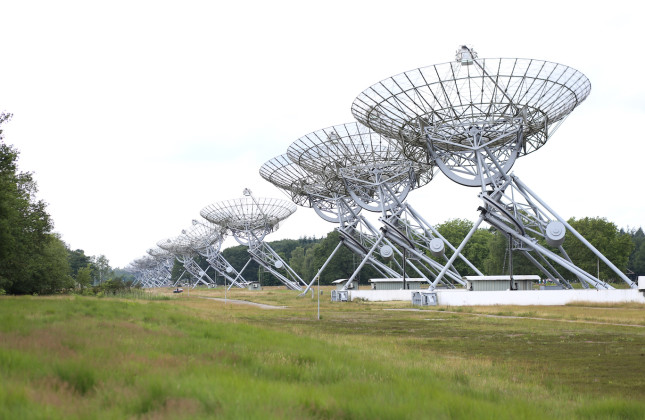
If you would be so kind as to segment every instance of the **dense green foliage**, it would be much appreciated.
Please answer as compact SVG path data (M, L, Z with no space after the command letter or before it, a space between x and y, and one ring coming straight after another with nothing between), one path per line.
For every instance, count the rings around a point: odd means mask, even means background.
M480 228L476 230L472 237L463 249L462 253L473 265L481 270L484 266L489 258L490 250L489 244L493 234L489 230ZM462 219L453 219L436 226L437 231L456 248L463 240L472 228L474 223L468 220ZM477 274L463 260L457 259L454 265L458 272L462 275L472 275ZM453 255L453 250L446 249L446 256L449 257ZM436 260L442 262L441 258Z
M642 245L645 243L645 234L642 228L638 228L626 232L631 238L632 242L634 245L633 251L629 257L628 265L627 266L635 279L638 275L645 275L645 246Z
M91 257L86 255L82 249L75 250L70 250L68 254L68 260L70 268L70 272L72 276L76 277L80 269L85 268L91 265Z
M311 281L339 243L339 234L335 231L330 231L326 237L320 239L304 237L297 240L289 239L269 242L269 244L301 277L307 283ZM359 258L345 247L341 247L328 264L321 275L321 284L330 284L335 280L350 277L360 262ZM247 281L259 281L264 285L281 285L278 279L258 266L257 262L251 261L248 265L243 274ZM241 245L224 249L222 254L237 270L241 270L250 258L246 246ZM369 278L378 277L378 272L369 266L365 266L358 275L359 281L366 283ZM204 260L200 265L204 269L208 266Z
M48 293L63 285L67 281L66 252L61 252L64 248L57 236L52 234L53 225L44 202L35 198L37 188L31 173L20 172L17 165L19 153L16 149L4 143L0 130L0 288L9 293ZM11 118L11 114L1 113L0 118L0 126Z
M586 217L581 219L571 218L568 223L615 265L619 269L624 272L627 268L628 261L634 246L629 235L620 231L615 224L608 221L604 218L592 218ZM567 235L563 246L572 260L581 268L590 273L595 273L600 269L600 278L618 282L618 276L605 264L599 261L595 255L576 238L572 235Z
M304 281L308 281L314 276L313 250L318 248L320 243L325 241L311 237L303 237L296 240L288 239L270 242L269 245L299 274ZM264 285L281 285L280 281L260 267L255 261L250 261L243 273L244 278L249 281L259 281ZM241 270L249 260L249 255L247 251L247 247L242 245L224 249L222 254L237 270ZM201 266L205 268L206 264Z
M18 162L19 152L13 147L5 143L1 131L2 124L10 120L11 114L0 113L0 291L11 294L49 294L74 290L78 287L82 289L93 283L99 284L113 276L106 256L93 257L85 256L83 250L70 251L59 235L52 232L53 222L46 209L46 202L36 199L37 186L32 173L18 171ZM79 270L89 269L89 282L83 273L80 283L77 278Z
M594 218L586 217L581 219L570 218L568 223L624 273L629 267L633 272L633 277L645 275L645 246L642 252L638 247L644 237L642 229L636 230L630 235L618 229L615 224L599 217ZM521 250L512 251L512 261L509 251L509 238L495 230L478 229L464 249L465 256L486 274L508 274L512 265L513 274L541 274ZM590 273L595 275L600 268L600 279L621 282L617 275L594 255L582 242L569 233L563 246L574 263ZM462 220L452 220L437 227L441 234L457 246L473 226L473 222ZM574 276L560 267L559 271L566 277L570 279ZM464 264L456 265L462 273L469 273ZM639 251L644 254L640 260ZM542 245L549 247L542 241Z

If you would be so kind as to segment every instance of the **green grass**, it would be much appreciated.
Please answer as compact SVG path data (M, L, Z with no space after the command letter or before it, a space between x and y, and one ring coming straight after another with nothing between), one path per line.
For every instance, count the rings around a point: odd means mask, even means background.
M161 294L157 293L153 290L147 289L131 289L129 290L120 290L113 292L102 292L96 297L108 297L121 299L154 300L170 300L175 297L167 294Z
M563 307L481 307L410 311L383 310L411 308L408 303L329 303L329 288L321 298L322 321L316 320L316 300L295 297L295 292L273 289L257 292L230 290L227 297L289 307L281 310L268 310L199 298L224 296L223 290L195 290L170 299L168 291L159 291L158 299L71 297L0 297L0 418L74 419L79 418L431 418L522 418L645 419L645 327L615 325L620 324L645 325L645 308L637 305L612 306L593 309L582 304ZM591 318L597 323L567 321Z

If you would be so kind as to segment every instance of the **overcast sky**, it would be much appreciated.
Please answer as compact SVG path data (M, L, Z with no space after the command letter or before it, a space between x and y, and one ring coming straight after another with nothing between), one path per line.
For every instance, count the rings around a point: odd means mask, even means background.
M15 114L5 128L5 141L21 150L20 169L34 172L40 190L38 197L46 201L57 231L72 249L84 249L87 255L106 255L113 267L124 267L162 239L179 234L206 204L241 197L245 186L261 197L287 197L257 174L262 163L284 152L293 141L313 131L353 120L350 110L354 98L368 86L402 71L453 60L458 45L471 44L481 57L523 57L559 62L582 71L591 80L592 92L542 149L517 161L513 171L563 217L603 216L621 227L645 226L645 198L643 194L645 97L642 18L644 6L634 1L591 2L547 1L533 2L344 1L57 1L2 1L0 13L0 109ZM477 190L456 185L440 174L429 184L411 194L409 200L433 224L456 218L477 219ZM319 219L311 209L300 208L268 240L325 234L335 226Z

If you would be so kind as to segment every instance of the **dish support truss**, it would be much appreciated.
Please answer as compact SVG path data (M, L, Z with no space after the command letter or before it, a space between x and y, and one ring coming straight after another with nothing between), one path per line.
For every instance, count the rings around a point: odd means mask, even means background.
M192 228L187 231L182 231L182 233L188 236L191 240L190 245L193 250L204 257L211 268L218 274L226 279L229 284L228 289L234 286L241 288L245 288L249 283L225 258L220 252L224 237L220 232L221 228L216 225L210 225L193 219L192 224Z
M248 252L253 260L257 262L262 268L270 273L285 285L288 289L293 290L301 291L305 283L295 271L271 248L269 244L261 240L251 240L248 244ZM284 274L277 270L284 270Z
M209 264L217 273L223 277L230 283L228 289L234 286L240 288L244 288L250 283L245 280L241 273L236 270L224 257L220 252L216 251L211 247L204 250L199 250L200 254L204 256Z
M176 255L177 260L182 263L186 271L196 280L192 283L191 288L195 288L199 283L202 283L208 287L212 287L216 284L214 280L195 262L192 256L182 255ZM178 285L179 279L175 285L176 286Z
M135 273L135 280L134 284L141 284L143 288L162 287L170 285L169 281L170 279L169 271L165 265L165 261L161 261L152 256L150 257L145 257L134 261L133 266L133 270Z
M132 269L135 275L135 280L134 284L140 284L144 287L148 288L150 287L154 287L154 279L149 278L153 270L153 266L148 266L140 260L135 260L132 264Z
M559 64L527 59L488 59L478 60L474 51L464 46L458 52L457 61L404 73L383 81L362 93L355 101L352 110L356 118L374 129L400 139L411 154L416 154L421 143L427 155L410 157L431 161L451 180L462 185L482 188L479 197L484 204L479 208L480 217L430 287L436 287L482 222L486 221L508 237L511 249L519 250L546 276L567 288L572 287L554 265L560 266L574 275L584 287L592 286L598 289L612 289L610 285L575 265L562 246L566 232L578 239L601 261L632 288L637 286L516 176L509 172L517 158L542 146L575 107L585 99L591 89L588 79L580 72ZM555 252L548 248L545 243L554 248Z
M263 200L260 204L248 188L244 190L244 194L252 202L238 205L242 202L232 202L220 207L212 206L202 209L201 216L212 223L223 223L223 227L229 229L237 242L248 247L250 258L240 272L242 274L252 259L257 263L291 290L301 291L306 284L300 277L264 240L267 235L277 229L279 221L289 216L294 211L275 211L281 203L276 200ZM229 224L227 218L222 214L232 214L236 220L232 220ZM272 218L271 213L280 214ZM248 219L248 224L244 221Z
M400 277L404 269L402 264L396 259L392 259L396 269L391 268L383 262L375 258L374 253L383 241L382 233L350 205L348 197L337 196L333 198L336 202L335 207L339 210L338 225L335 230L339 233L339 242L336 247L307 286L302 295L307 293L338 251L344 245L362 260L354 271L342 290L346 290L351 281L357 276L366 264L370 265L384 277ZM385 240L388 249L398 252L389 241ZM320 194L316 199L321 199ZM324 199L331 200L331 198Z
M347 289L366 262L376 261L373 256L377 249L382 257L394 260L405 278L407 265L430 285L444 266L425 253L431 251L438 258L447 260L443 252L446 246L454 250L454 247L408 205L403 203L410 191L428 183L433 178L433 167L428 164L410 161L404 154L403 148L392 139L382 135L364 125L355 122L322 129L304 136L292 144L288 150L289 158L310 173L327 178L335 177L341 179L348 198L362 208L372 212L380 212L383 225L380 230L375 230L362 216L360 220L372 233L370 239L358 253L364 258L342 289ZM452 267L447 273L447 281L440 281L450 288L454 283L465 284L458 272ZM464 256L460 256L477 274L481 273ZM401 277L400 273L391 273L386 277ZM342 235L346 228L341 225L338 230Z
M446 176L455 182L469 186L477 186L482 189L478 196L484 203L479 209L480 217L448 263L449 268L483 220L508 237L512 250L518 250L546 276L569 290L573 287L558 270L553 262L573 274L585 288L590 286L600 289L613 289L612 286L574 264L562 246L567 231L581 242L601 261L633 289L637 285L633 282L515 175L509 172L515 161L526 150L528 141L524 137L530 118L527 109L513 103L508 93L510 115L499 115L494 118L457 123L425 125L423 119L419 120L420 130L424 135L429 156ZM467 138L466 146L455 146L454 137ZM556 130L547 133L548 121L544 121L543 134L545 138ZM501 92L505 89L491 76L490 80ZM431 286L432 289L447 271L446 267ZM473 60L474 64L486 71L477 60ZM546 247L545 243L556 249L556 253Z
M322 174L310 171L291 161L287 154L283 154L268 161L261 167L260 172L261 176L285 192L294 203L313 208L317 215L327 222L338 224L336 230L339 234L340 239L338 244L299 296L304 296L323 272L331 260L343 245L373 267L384 276L399 277L399 273L367 253L374 244L379 234L376 228L360 215L361 207L355 204L346 193L342 180L328 172ZM359 273L361 269L356 269L353 278Z
M469 233L458 247L456 252L448 262L448 267L452 264L456 255L461 252L481 223L485 221L509 238L511 249L519 251L548 278L568 289L572 288L570 282L561 274L553 263L557 264L574 275L586 289L590 286L600 289L614 289L612 286L578 267L569 257L562 245L567 232L575 237L601 261L607 265L615 274L632 288L636 287L635 283L628 279L620 270L558 214L543 200L515 175L499 172L478 196L483 202L483 206L479 208L480 216ZM545 243L556 249L555 252L545 246ZM447 271L443 270L438 277L439 280ZM434 281L431 288L437 285Z
M445 254L445 249L449 248L477 274L483 274L448 241L406 201L408 193L416 186L416 172L411 162L402 160L385 165L356 165L340 169L348 191L353 200L367 210L381 213L379 220L382 224L379 235L370 251L374 252L377 246L383 244L380 249L381 255L385 257L395 250L403 257L403 273L405 278L405 267L409 266L419 276L423 278L431 285L441 283L450 288L454 288L455 283L465 286L462 276L452 265L445 265L450 261ZM342 290L346 290L353 279L353 275L344 286ZM392 244L398 246L403 252L398 251ZM441 278L437 279L442 272Z
M146 252L153 258L156 263L153 269L155 280L152 287L163 287L171 285L170 281L171 277L174 258L170 253L160 248L150 249Z
M207 270L203 270L194 260L195 253L189 245L189 240L185 235L181 235L173 240L169 239L156 243L159 247L173 254L178 262L182 264L186 272L190 274L194 280L193 282L187 280L189 287L194 288L201 283L208 287L212 287L217 283L207 274ZM183 272L173 286L178 286L184 274Z

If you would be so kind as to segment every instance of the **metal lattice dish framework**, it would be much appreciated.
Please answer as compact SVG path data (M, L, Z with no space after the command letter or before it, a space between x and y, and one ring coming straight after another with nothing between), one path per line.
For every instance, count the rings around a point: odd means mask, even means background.
M131 262L129 266L129 271L133 272L135 276L135 284L139 284L143 287L150 287L153 283L151 279L152 273L155 269L158 263L153 257L149 256L145 256Z
M142 274L140 279L143 287L159 287L168 285L170 280L172 263L175 258L171 253L158 247L147 249L147 253L154 263L154 265L147 268L145 273Z
M214 271L224 277L226 281L230 282L231 286L243 287L247 282L223 256L220 252L225 236L225 228L210 222L203 219L201 220L192 220L192 227L181 232L191 240L191 247L201 255L205 257L207 262Z
M263 164L260 170L260 175L265 179L289 195L294 203L301 206L313 208L320 217L329 222L338 223L349 215L340 216L338 212L345 212L349 208L352 214L360 213L360 207L353 202L346 191L345 186L341 178L337 176L328 177L322 174L308 171L290 160L287 153L273 158ZM339 204L342 199L344 204Z
M146 251L149 255L156 259L165 259L173 256L168 251L159 247L155 247L157 248L151 248Z
M193 243L187 235L183 234L174 238L162 240L157 243L159 247L168 251L175 255L176 259L183 264L185 270L191 274L195 281L191 287L195 287L198 283L202 283L208 286L215 283L208 275L193 259L199 254L193 246Z
M230 230L236 239L245 245L251 240L261 241L268 233L277 230L280 222L288 217L296 211L296 205L286 200L271 198L254 198L249 196L241 198L223 201L211 204L200 211L200 215L210 222Z
M561 64L541 60L514 58L477 58L475 52L465 46L458 53L458 61L449 62L411 70L386 79L370 87L357 96L352 106L352 112L356 119L377 132L402 140L407 157L423 163L428 160L426 147L443 172L456 182L471 186L479 186L490 181L482 172L482 167L495 167L493 156L507 173L517 157L534 151L541 147L560 124L590 93L591 85L586 76L577 70ZM485 151L478 156L487 161L478 163L476 151Z
M403 150L397 142L378 133L363 125L354 122L330 127L313 132L300 138L290 145L287 152L290 159L308 171L321 174L327 177L343 178L347 191L360 206L371 211L380 211L396 205L398 201L402 201L410 190L426 184L433 178L432 166L421 162L412 162L404 155ZM374 185L374 178L386 180L390 190L388 194Z
M192 248L201 253L200 250L204 250L211 247L215 252L219 251L224 240L224 236L222 233L222 227L218 225L205 221L201 222L194 221L191 227L182 232L189 240Z
M301 295L306 294L314 282L320 275L329 262L337 252L343 243L355 252L362 256L364 252L358 249L363 245L354 246L356 239L352 233L361 233L357 230L358 218L361 208L351 198L347 192L342 178L337 174L330 171L324 174L308 171L291 161L288 155L284 154L273 158L261 166L260 173L262 177L287 193L296 204L312 207L320 217L329 222L340 224L337 229L344 239L337 246L328 257L327 261L323 264Z
M179 258L193 257L197 255L196 251L192 248L191 244L191 240L185 235L180 235L176 237L164 239L157 242L157 246L162 249L167 251Z
M479 59L471 48L463 46L457 52L457 61L409 71L380 82L358 95L351 109L357 119L375 130L398 138L406 145L412 145L407 154L416 159L431 159L452 180L458 183L481 188L480 198L483 202L478 220L434 281L432 287L443 277L478 226L485 221L509 238L509 248L521 252L547 278L553 279L565 288L572 288L569 277L559 271L563 267L585 287L593 286L599 289L612 289L611 285L576 265L563 248L565 232L569 232L579 240L602 262L631 287L637 287L631 280L515 175L508 173L517 157L533 152L542 146L565 119L590 94L590 82L584 74L565 65L534 59ZM543 246L541 238L558 252ZM419 152L425 142L427 154Z
M262 177L289 195L292 201L296 204L305 207L312 207L311 197L307 193L308 190L316 188L325 181L321 177L306 171L301 167L290 160L286 153L275 157L269 160L262 165L259 172Z
M244 191L245 197L237 199L218 202L203 208L200 213L202 217L231 231L234 237L240 244L248 246L248 252L251 258L280 281L291 290L301 290L302 279L298 275L263 239L268 233L277 230L279 223L295 212L297 208L295 204L286 200L271 198L255 198L247 187ZM282 274L278 270L286 271L286 276Z
M174 259L174 255L167 251L159 247L155 247L147 250L146 252L159 263L163 265L167 265Z
M137 259L132 262L133 267L137 270L149 270L153 269L158 265L157 261L153 258L148 256L144 256L144 257Z

